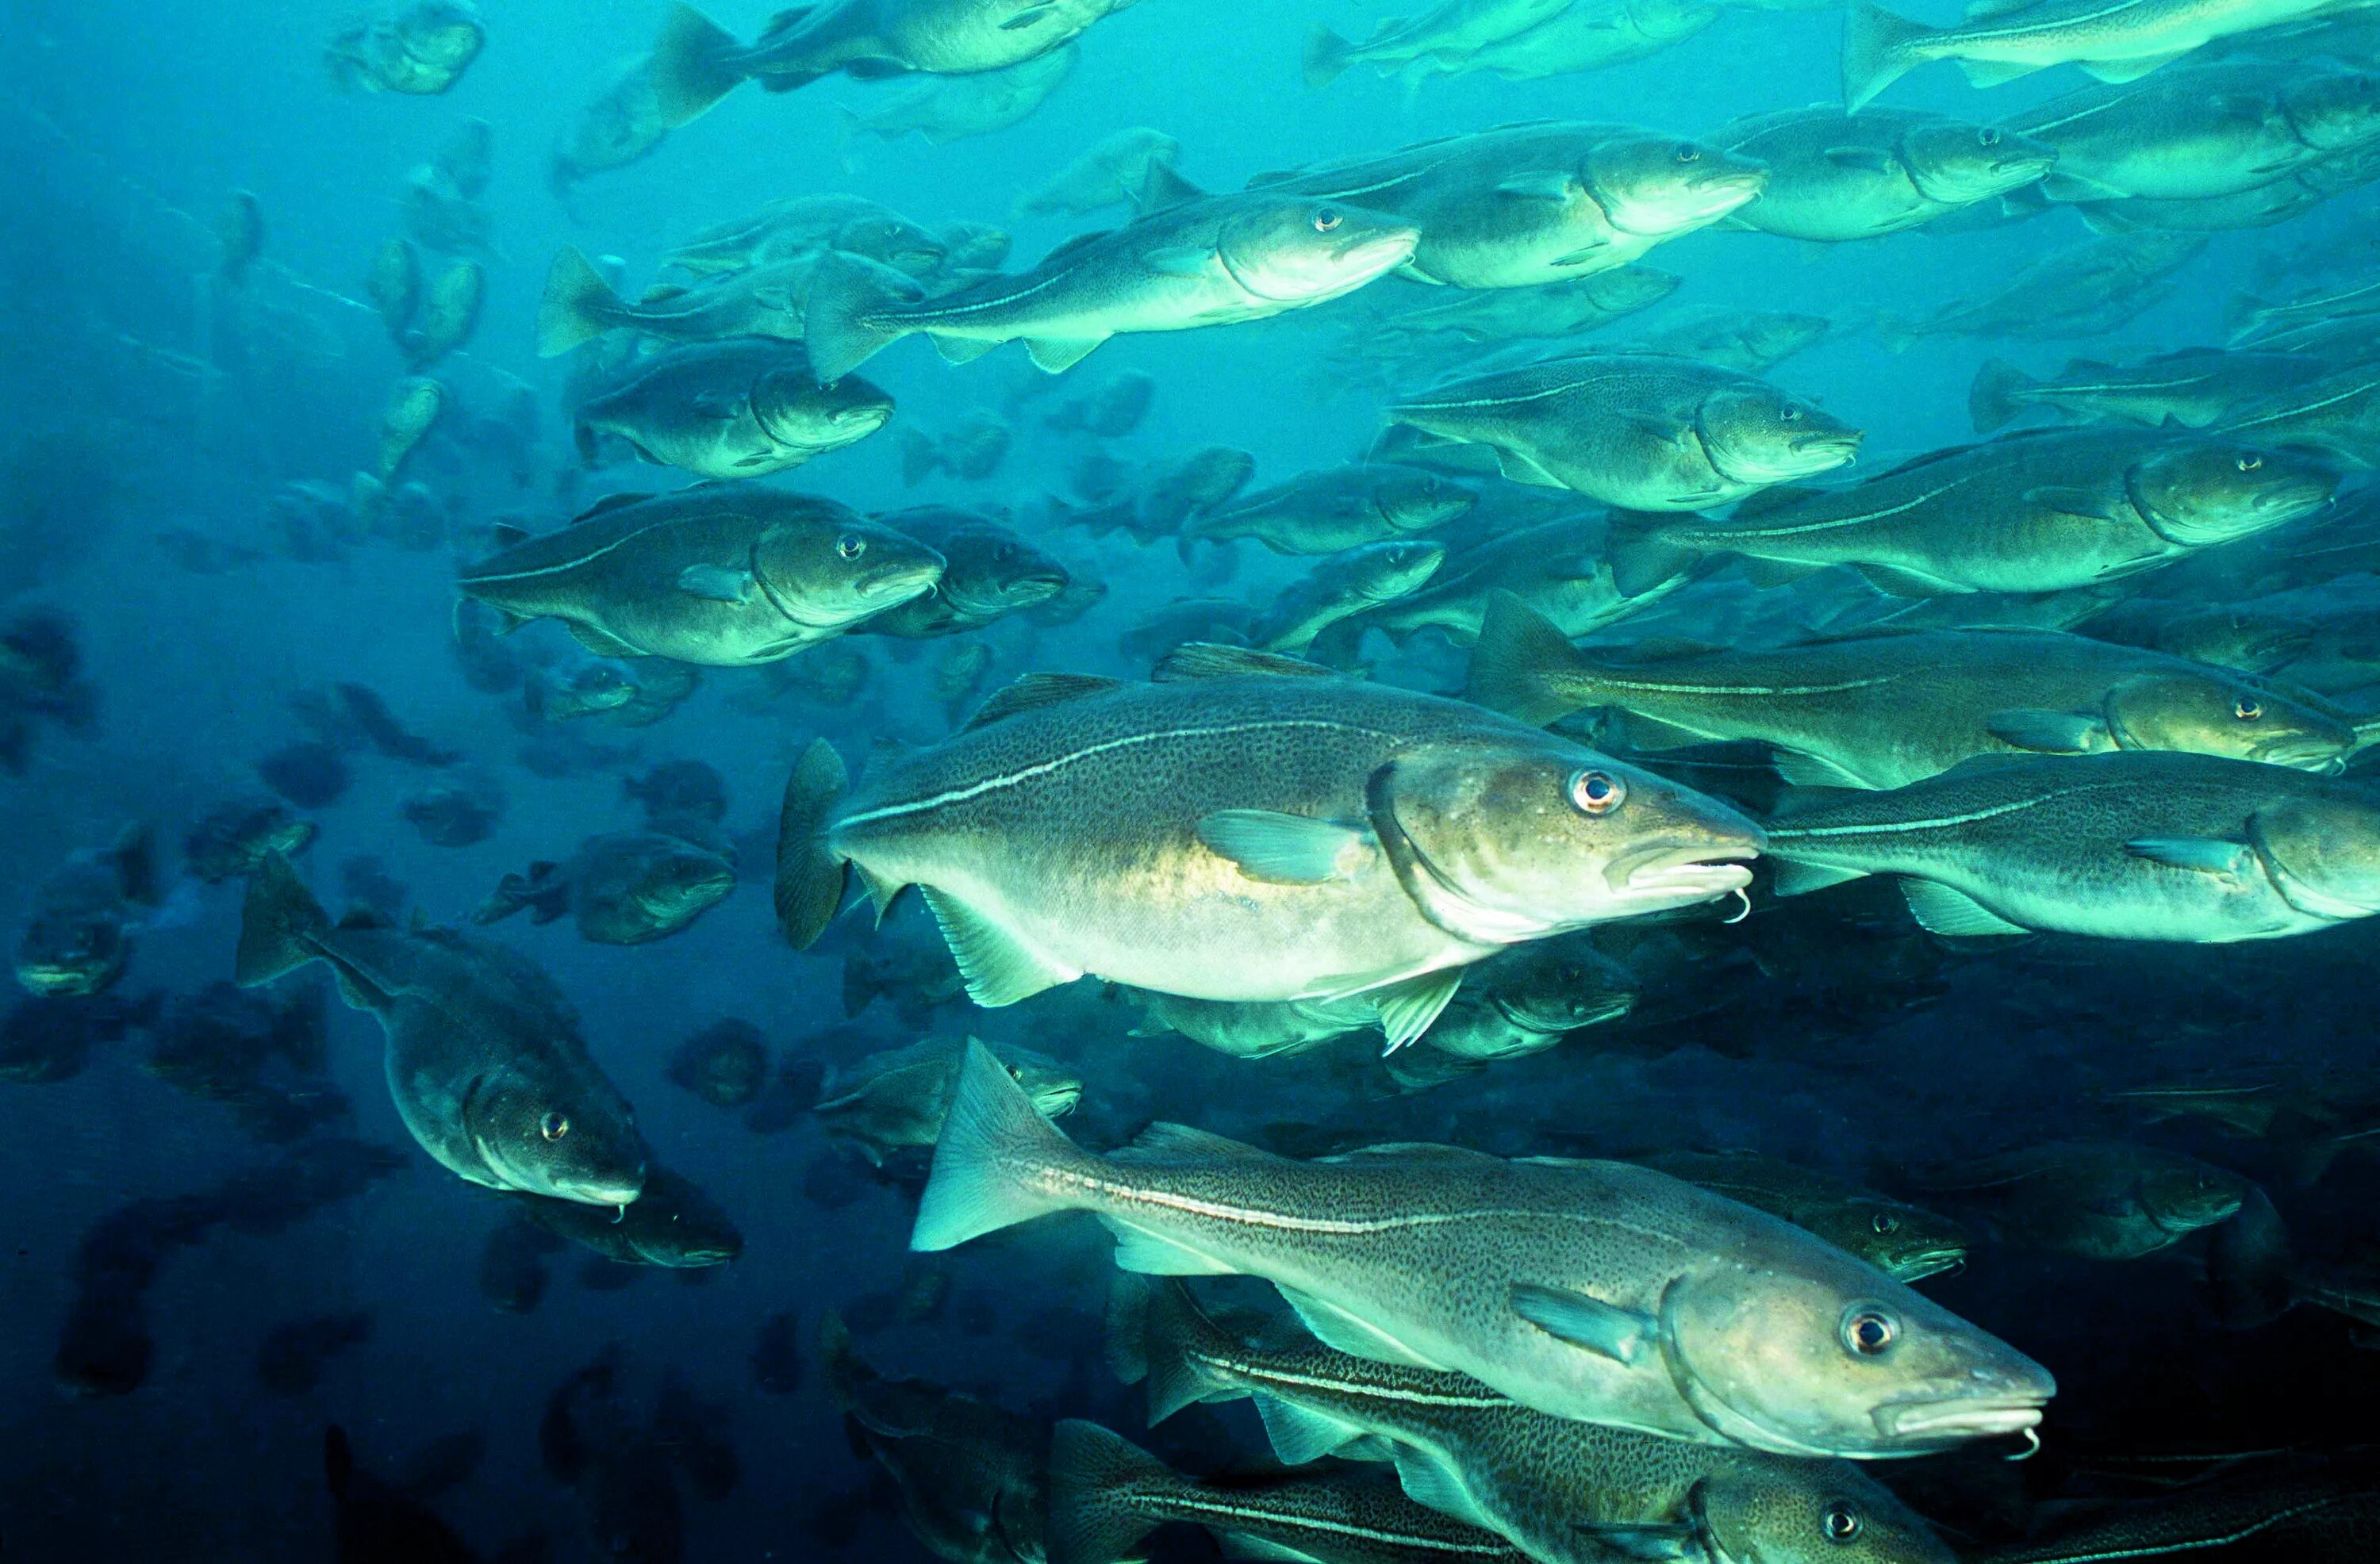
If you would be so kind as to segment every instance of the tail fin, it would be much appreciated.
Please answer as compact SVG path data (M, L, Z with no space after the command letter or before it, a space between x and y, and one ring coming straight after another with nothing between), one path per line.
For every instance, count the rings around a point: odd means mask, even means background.
M1609 515L1607 550L1616 589L1624 597L1636 597L1659 588L1691 567L1697 557L1694 551L1668 540L1663 528L1669 518L1661 515L1615 510Z
M1847 110L1855 112L1922 61L1912 46L1931 35L1934 30L1885 10L1867 0L1853 0L1845 16L1842 53L1842 86Z
M775 885L775 906L784 937L797 949L808 949L820 937L841 905L847 881L847 862L826 846L822 839L828 818L848 790L848 773L839 754L823 737L813 742L790 777L781 810Z
M939 1251L1065 1207L1065 1201L1038 1188L1033 1176L1043 1168L1088 1161L1041 1113L989 1048L970 1038L935 1149L929 1182L921 1196L910 1243L912 1251Z
M900 466L904 487L914 487L942 465L938 446L930 437L914 429L902 430Z
M820 383L832 383L859 368L867 359L907 333L907 328L869 320L869 312L888 304L913 302L922 296L916 281L889 267L844 251L830 250L813 271L803 329L813 374Z
M1319 90L1328 86L1347 69L1349 55L1354 46L1326 25L1318 24L1305 42L1302 63L1305 84L1310 90Z
M1118 1272L1111 1282L1107 1316L1107 1353L1111 1368L1123 1383L1146 1383L1148 1422L1152 1427L1186 1406L1203 1401L1244 1399L1249 1391L1216 1382L1200 1369L1191 1349L1201 1344L1230 1347L1230 1336L1210 1319L1182 1282L1169 1279L1155 1279L1130 1272Z
M537 350L540 358L556 358L601 334L618 321L626 307L584 253L575 247L566 246L557 253L550 268L536 320Z
M665 126L673 130L698 117L746 79L747 73L730 58L741 46L736 39L691 6L681 4L674 6L652 48L646 70Z
M321 953L314 941L330 927L322 908L298 879L285 856L274 852L264 858L247 890L235 968L236 980L245 988L266 983L317 958Z
M502 877L496 889L471 915L471 922L478 926L489 925L512 916L529 905L534 899L530 877L508 872Z
M1560 689L1560 673L1578 662L1576 650L1560 628L1510 590L1491 590L1470 661L1466 699L1533 725L1543 726L1579 709L1581 703Z
M1977 372L1970 391L1969 406L1973 427L1977 433L1990 433L2004 426L2023 410L2022 394L2042 383L1998 358L1986 359Z
M1185 1481L1157 1460L1103 1426L1069 1418L1055 1425L1050 1451L1049 1508L1046 1545L1049 1564L1114 1564L1133 1556L1136 1544L1166 1518L1135 1501L1152 1489L1160 1493L1182 1486Z

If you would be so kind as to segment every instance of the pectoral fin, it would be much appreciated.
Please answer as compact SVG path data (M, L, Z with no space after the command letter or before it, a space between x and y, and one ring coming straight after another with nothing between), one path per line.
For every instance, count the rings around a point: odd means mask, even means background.
M2243 843L2218 839L2168 837L2131 839L2124 843L2124 850L2131 855L2175 867L2216 875L2238 877L2246 873L2252 857L2252 849Z
M2097 754L2113 747L2105 722L2096 718L2080 713L2031 709L2010 709L1987 717L1985 728L1992 736L2017 748L2050 754Z
M1393 1053L1415 1041L1428 1030L1460 987L1463 969L1455 967L1420 975L1382 988L1367 990L1362 995L1376 1006L1386 1038L1385 1053Z
M1651 1345L1658 1331L1657 1322L1640 1312L1618 1307L1580 1292L1516 1282L1510 1287L1510 1301L1515 1314L1553 1336L1624 1364L1633 1364Z
M693 597L723 602L740 604L749 601L755 578L749 570L737 571L715 564L694 564L680 572L676 584L678 590Z
M1906 878L1900 882L1903 894L1916 921L1929 932L1951 938L1998 937L2024 934L2030 931L1999 916L1963 892L1934 881Z
M1311 885L1350 878L1369 861L1377 846L1368 830L1336 821L1257 809L1229 809L1208 814L1196 826L1196 836L1209 850L1231 861L1248 878L1279 884Z
M1159 248L1144 253L1141 261L1150 271L1163 275L1184 278L1197 278L1208 274L1215 266L1218 253L1211 248L1190 246Z

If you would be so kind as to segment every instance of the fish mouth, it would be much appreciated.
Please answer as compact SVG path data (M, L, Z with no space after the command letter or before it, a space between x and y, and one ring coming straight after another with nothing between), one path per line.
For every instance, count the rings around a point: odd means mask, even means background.
M1917 1252L1895 1258L1888 1271L1895 1279L1906 1284L1940 1275L1963 1271L1967 1262L1967 1253L1963 1249L1946 1248Z
M854 591L863 599L892 598L896 600L907 600L931 588L941 577L945 565L938 555L924 560L889 562L863 574L855 584Z
M575 1180L556 1182L553 1186L554 1197L591 1206L625 1207L639 1198L647 1182L648 1170L640 1163L629 1177Z
M1740 846L1722 843L1655 843L1621 855L1604 871L1608 885L1623 895L1680 904L1714 899L1748 887L1752 877L1746 865L1759 855L1760 844L1756 838L1753 843Z
M2343 770L2347 751L2353 747L2352 734L2349 734L2340 740L2331 740L2313 735L2276 740L2256 746L2250 750L2250 758L2260 762L2311 771L2334 772Z
M36 996L73 996L93 992L101 976L93 970L55 964L19 964L16 973L21 987Z
M2044 1414L2046 1392L2038 1397L1889 1402L1876 1409L1872 1418L1880 1434L1896 1444L1928 1446L2017 1434L2039 1425Z
M1843 465L1854 460L1864 437L1864 430L1815 432L1798 436L1790 443L1789 448L1795 456L1813 461L1823 461L1828 467Z
M1420 241L1421 232L1418 226L1398 224L1350 237L1330 250L1330 259L1339 265L1376 275L1409 260Z

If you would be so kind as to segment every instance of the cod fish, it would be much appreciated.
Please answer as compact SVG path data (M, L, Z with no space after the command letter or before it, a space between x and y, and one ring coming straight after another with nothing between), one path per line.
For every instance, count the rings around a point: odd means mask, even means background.
M1286 1473L1266 1478L1198 1480L1184 1476L1103 1426L1071 1419L1058 1422L1050 1440L1049 1564L1111 1564L1144 1557L1140 1545L1147 1534L1172 1521L1204 1524L1240 1557L1311 1560L1313 1564L1527 1564L1527 1556L1490 1531L1417 1504L1390 1481L1365 1473Z
M834 249L865 257L921 279L933 274L951 259L947 242L880 202L854 195L835 193L780 198L739 218L701 229L686 243L664 253L661 264L702 275L735 273Z
M1780 1218L1810 1231L1905 1283L1962 1268L1973 1241L1958 1223L1931 1211L1789 1163L1750 1153L1673 1152L1639 1159L1645 1165Z
M2118 1504L2081 1504L2050 1518L2039 1535L1968 1550L1968 1564L2079 1564L2085 1559L2216 1557L2242 1564L2252 1560L2290 1560L2340 1564L2361 1558L2380 1532L2380 1477L2368 1449L2328 1455L2293 1449L2270 1460L2222 1462L2199 1481Z
M1714 306L1681 311L1665 317L1626 351L1657 354L1695 360L1720 369L1756 376L1822 341L1834 326L1828 317L1787 311L1745 310Z
M952 1088L966 1053L967 1043L929 1038L905 1048L880 1052L828 1078L813 1109L831 1136L853 1146L871 1163L880 1166L887 1155L903 1148L931 1146L940 1135ZM1084 1084L1070 1066L1042 1054L1011 1047L1000 1056L1002 1066L1043 1115L1055 1120L1072 1111L1081 1100Z
M2295 354L2217 348L2188 348L2121 367L2085 359L2071 360L2053 377L2033 378L2000 358L1987 359L1978 370L1968 395L1971 417L1978 433L1991 433L2030 410L2047 409L2082 420L2109 419L2152 427L2174 424L2194 429L2213 426L2245 406L2300 387L2311 375L2308 360Z
M558 252L549 271L536 321L537 349L540 358L559 357L613 330L632 330L645 335L679 343L721 342L730 338L764 337L796 343L802 339L804 312L815 273L826 251L813 251L767 262L691 287L667 285L653 289L636 305L624 300L584 253L567 245Z
M395 1107L413 1138L440 1164L471 1183L597 1206L623 1207L638 1199L651 1160L629 1104L589 1054L574 1009L550 976L514 951L438 928L396 929L367 913L334 926L282 856L269 857L247 891L235 974L242 987L258 986L320 959L332 966L346 1001L375 1015L386 1035L386 1076Z
M2102 82L2123 83L2136 80L2213 40L2312 17L2335 5L2337 0L1989 0L1970 6L1966 20L1942 29L1916 23L1864 0L1852 0L1843 29L1842 81L1845 103L1855 112L1908 71L1933 61L1956 60L1973 86L1993 87L2052 66L2073 63Z
M1630 748L1652 750L1749 739L1775 746L1785 780L1807 785L1890 790L1937 775L1978 756L2168 751L2232 757L2315 771L2337 771L2358 742L2350 721L2326 701L2232 671L2064 633L2019 629L1872 631L1767 650L1668 648L1661 656L1596 654L1574 648L1556 626L1507 593L1492 599L1472 661L1468 698L1526 721L1549 722L1586 707L1621 710Z
M687 4L674 6L652 50L650 67L662 115L672 127L689 123L746 79L758 79L770 91L791 91L836 71L865 80L913 73L960 76L1009 69L1059 50L1099 20L1134 0L825 0L781 13L757 40L747 46Z
M1148 993L1137 996L1147 1019L1131 1031L1135 1037L1174 1032L1211 1049L1235 1058L1262 1059L1307 1051L1331 1040L1378 1024L1378 1012L1361 997L1331 1000L1301 1000L1239 1003Z
M1845 489L1780 489L1752 498L1727 519L1653 517L1613 533L1613 574L1621 590L1673 578L1686 556L1732 552L1755 580L1772 584L1831 565L1851 565L1880 592L1917 598L1979 592L2046 593L2123 580L2201 550L2264 532L2325 508L2340 480L2337 467L2307 452L2251 443L2224 430L2174 433L2107 428L2029 432L1929 454Z
M1416 225L1417 243L1396 265L1415 281L1479 289L1538 285L1626 266L1659 243L1717 222L1758 196L1767 174L1761 165L1706 144L1631 126L1577 122L1548 122L1507 127L1418 143L1386 154L1256 176L1249 188L1357 205Z
M1552 1049L1572 1032L1625 1017L1637 1002L1636 985L1627 970L1595 949L1589 930L1515 948L1484 962L1418 1046L1389 1059L1388 1071L1404 1091L1427 1089L1475 1073L1490 1064Z
M1824 473L1852 460L1862 435L1815 406L1751 376L1683 358L1617 353L1558 359L1453 382L1390 406L1388 418L1443 442L1491 446L1505 477L1520 482L1569 489L1613 506L1640 511L1684 511L1732 502L1763 488Z
M449 402L448 393L437 380L413 376L399 382L391 391L382 414L378 462L380 481L391 482L439 418Z
M486 22L472 0L407 0L388 13L355 22L335 34L325 49L325 62L334 81L345 90L426 96L444 93L459 79L485 45Z
M847 168L853 165L852 144L865 135L891 142L916 132L931 147L999 131L1023 122L1069 77L1079 59L1079 50L1069 44L1002 69L926 80L880 106L864 113L844 106L838 109L838 146Z
M2220 432L2232 437L2321 450L2362 467L2380 466L2380 361L2353 363L2326 373L2307 374L2292 386L2239 408L2216 427Z
M1900 232L2037 182L2059 161L2058 150L2030 135L1925 112L1873 108L1849 113L1823 105L1739 119L1715 138L1726 151L1767 165L1769 175L1757 199L1729 215L1726 224L1815 242L1849 242Z
M1054 374L1072 367L1114 333L1180 330L1257 320L1325 302L1357 289L1408 260L1419 232L1403 220L1351 205L1272 190L1208 197L1182 187L1163 204L1149 204L1125 227L1068 240L1024 273L992 275L930 298L909 278L886 267L839 252L823 259L812 279L804 333L818 373L838 379L903 335L926 333L948 359L965 362L1008 341L1023 339L1037 367Z
M1155 1124L1126 1150L1103 1159L1080 1151L1038 1113L987 1049L970 1049L921 1201L911 1248L929 1253L1060 1209L1089 1209L1116 1235L1119 1268L1155 1275L1245 1274L1268 1279L1324 1343L1369 1360L1463 1373L1540 1412L1692 1441L1796 1455L1906 1456L2033 1427L2055 1386L2039 1365L1856 1259L1789 1224L1649 1170L1608 1161L1507 1160L1447 1146L1382 1146L1326 1161L1297 1161L1177 1124Z
M645 57L638 56L613 68L598 92L574 115L553 149L548 162L549 185L567 208L577 183L593 175L629 166L657 149L670 130L662 115Z
M719 1204L692 1182L663 1167L652 1166L639 1196L622 1211L607 1212L579 1202L516 1193L508 1196L530 1221L619 1264L678 1269L698 1269L727 1264L741 1255L743 1236Z
M1436 529L1469 513L1475 498L1472 491L1438 474L1389 463L1359 463L1305 473L1282 484L1243 496L1227 509L1209 510L1184 523L1181 537L1219 540L1253 538L1276 553L1301 555L1330 554Z
M1453 69L1479 51L1533 29L1567 9L1571 0L1442 0L1411 19L1385 19L1371 38L1360 43L1351 42L1319 23L1307 37L1302 60L1305 85L1314 91L1328 86L1354 64L1368 64L1387 74Z
M828 500L744 485L706 485L667 495L619 495L604 500L561 530L520 539L457 576L462 594L500 611L510 628L537 617L557 617L597 656L660 656L702 666L746 666L775 661L832 637L873 615L931 589L942 571L942 558L923 545Z
M1918 337L1939 334L2022 337L2052 340L2105 333L2127 323L2163 297L2163 279L2204 250L2207 238L2200 234L2143 231L2106 236L2053 252L2025 265L1985 297L1954 304L1920 321L1879 317L1878 331L1887 346L1898 350Z
M779 843L777 905L788 939L806 949L832 920L854 867L880 907L916 883L940 923L977 1004L1004 1006L1085 975L1182 997L1240 1000L1371 997L1393 1049L1420 1035L1455 990L1463 966L1512 944L1609 919L1696 904L1741 889L1759 835L1730 808L1566 742L1462 703L1354 680L1278 655L1194 645L1174 652L1149 685L1082 675L1030 675L1000 693L953 739L875 770L854 790L832 747L815 741L788 784Z
M573 914L580 937L591 942L617 945L643 944L680 931L733 891L736 880L733 865L719 854L673 835L641 830L592 836L567 861L533 861L526 874L505 874L495 891L472 915L473 923L486 926L528 909L533 924L542 925Z
M1433 540L1401 540L1365 544L1328 557L1306 576L1284 588L1250 629L1251 641L1260 649L1301 654L1324 629L1350 616L1407 597L1427 582L1446 558L1446 545Z
M1954 1167L1912 1174L1911 1186L1988 1222L2003 1241L2082 1258L2113 1261L2135 1259L2158 1252L2238 1214L2252 1186L2241 1177L2190 1157L2119 1142L2062 1142L2037 1146Z
M1609 1564L1617 1558L1759 1559L1765 1564L1949 1564L1952 1557L1928 1528L1880 1485L1846 1462L1792 1459L1548 1416L1456 1373L1368 1360L1309 1343L1252 1339L1206 1314L1180 1281L1117 1277L1110 1296L1108 1351L1120 1378L1145 1385L1152 1426L1192 1403L1253 1399L1277 1457L1296 1465L1324 1457L1390 1461L1410 1498L1506 1538L1541 1564Z
M1509 80L1531 80L1601 68L1654 55L1699 33L1715 22L1726 7L1702 0L1574 0L1566 8L1526 30L1488 45L1461 63L1465 69L1489 72Z
M1067 588L1072 576L1060 562L1020 534L987 516L951 507L929 505L886 513L876 519L937 551L946 563L934 588L866 622L860 633L915 638L946 636L977 629L1053 599Z
M1135 127L1117 131L1095 143L1015 203L1019 213L1059 213L1081 215L1110 206L1135 201L1146 187L1153 165L1172 166L1182 149L1176 139L1148 127Z
M2116 939L2222 943L2304 933L2380 912L2380 810L2360 788L2280 767L2197 755L2121 752L2105 756L1981 762L1898 790L1851 796L1783 816L1768 827L1779 895L1792 895L1875 873L1898 877L1915 918L1934 933L1959 937L2057 931Z
M647 462L676 467L706 479L758 478L785 471L865 438L883 427L894 411L891 396L856 375L823 385L810 372L807 356L797 344L754 338L684 346L641 359L624 381L575 409L574 421L581 455L589 460L598 434L621 436Z
M152 833L144 826L128 827L105 851L77 854L41 884L35 894L30 919L18 942L13 971L23 989L37 996L87 996L100 993L119 979L131 951L130 937L139 908L156 904L162 897Z
M1531 338L1564 338L1586 333L1664 300L1683 283L1680 275L1652 267L1630 266L1565 281L1460 296L1452 300L1398 311L1365 333L1368 340L1381 331L1399 335L1445 334L1467 343L1495 343Z

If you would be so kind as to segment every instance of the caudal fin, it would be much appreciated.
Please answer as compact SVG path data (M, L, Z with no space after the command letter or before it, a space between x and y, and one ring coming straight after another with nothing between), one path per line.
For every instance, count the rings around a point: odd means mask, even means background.
M947 1250L978 1236L1065 1208L1065 1200L1040 1188L1035 1176L1045 1169L1090 1161L1050 1122L989 1048L970 1037L936 1146L929 1182L921 1196L909 1247L918 1252Z
M1113 1564L1133 1556L1136 1545L1166 1517L1139 1502L1152 1491L1159 1494L1184 1486L1185 1481L1153 1457L1104 1427L1079 1420L1062 1420L1053 1430L1050 1454L1049 1505L1046 1548L1049 1564Z
M1886 10L1867 0L1853 0L1845 16L1842 48L1842 88L1847 108L1854 113L1922 61L1913 46L1936 30Z
M825 844L824 834L831 813L848 791L848 773L839 754L822 738L813 742L790 776L781 809L774 896L780 926L787 940L797 949L808 949L820 937L841 905L848 876L847 862Z
M235 965L235 978L242 987L258 987L318 958L321 953L317 941L330 925L322 908L299 879L285 856L276 853L267 855L249 884Z
M1986 359L1976 374L1970 392L1969 406L1973 427L1977 433L1990 433L2001 428L2023 411L2022 395L2041 383L1998 358Z
M1208 1315L1179 1280L1119 1271L1111 1280L1107 1311L1107 1355L1111 1368L1123 1383L1145 1383L1148 1422L1153 1427L1183 1408L1197 1402L1243 1399L1251 1393L1247 1389L1220 1382L1200 1367L1197 1348L1228 1350L1237 1343Z
M667 127L674 129L701 115L747 78L747 72L733 58L741 46L735 37L687 4L674 6L653 47L646 68L660 113Z
M1317 24L1304 44L1302 62L1305 84L1310 90L1319 90L1328 86L1346 70L1349 55L1354 46L1326 25Z
M905 487L914 487L942 466L938 445L931 438L916 430L904 430L902 433L900 461L902 480Z
M1510 590L1491 590L1470 662L1466 697L1475 703L1540 727L1578 709L1582 703L1562 690L1560 673L1579 661L1576 650L1560 628Z
M876 318L884 306L912 302L922 296L917 285L903 273L844 251L831 250L813 271L804 325L806 343L814 376L822 383L831 383L854 371L876 353L908 333L905 327Z
M1666 533L1667 517L1661 515L1615 510L1609 515L1607 550L1616 588L1622 597L1633 598L1659 589L1694 566L1697 557L1695 551L1670 541Z
M598 336L619 321L626 307L582 251L566 245L555 257L550 268L536 320L537 351L541 358L556 358Z

